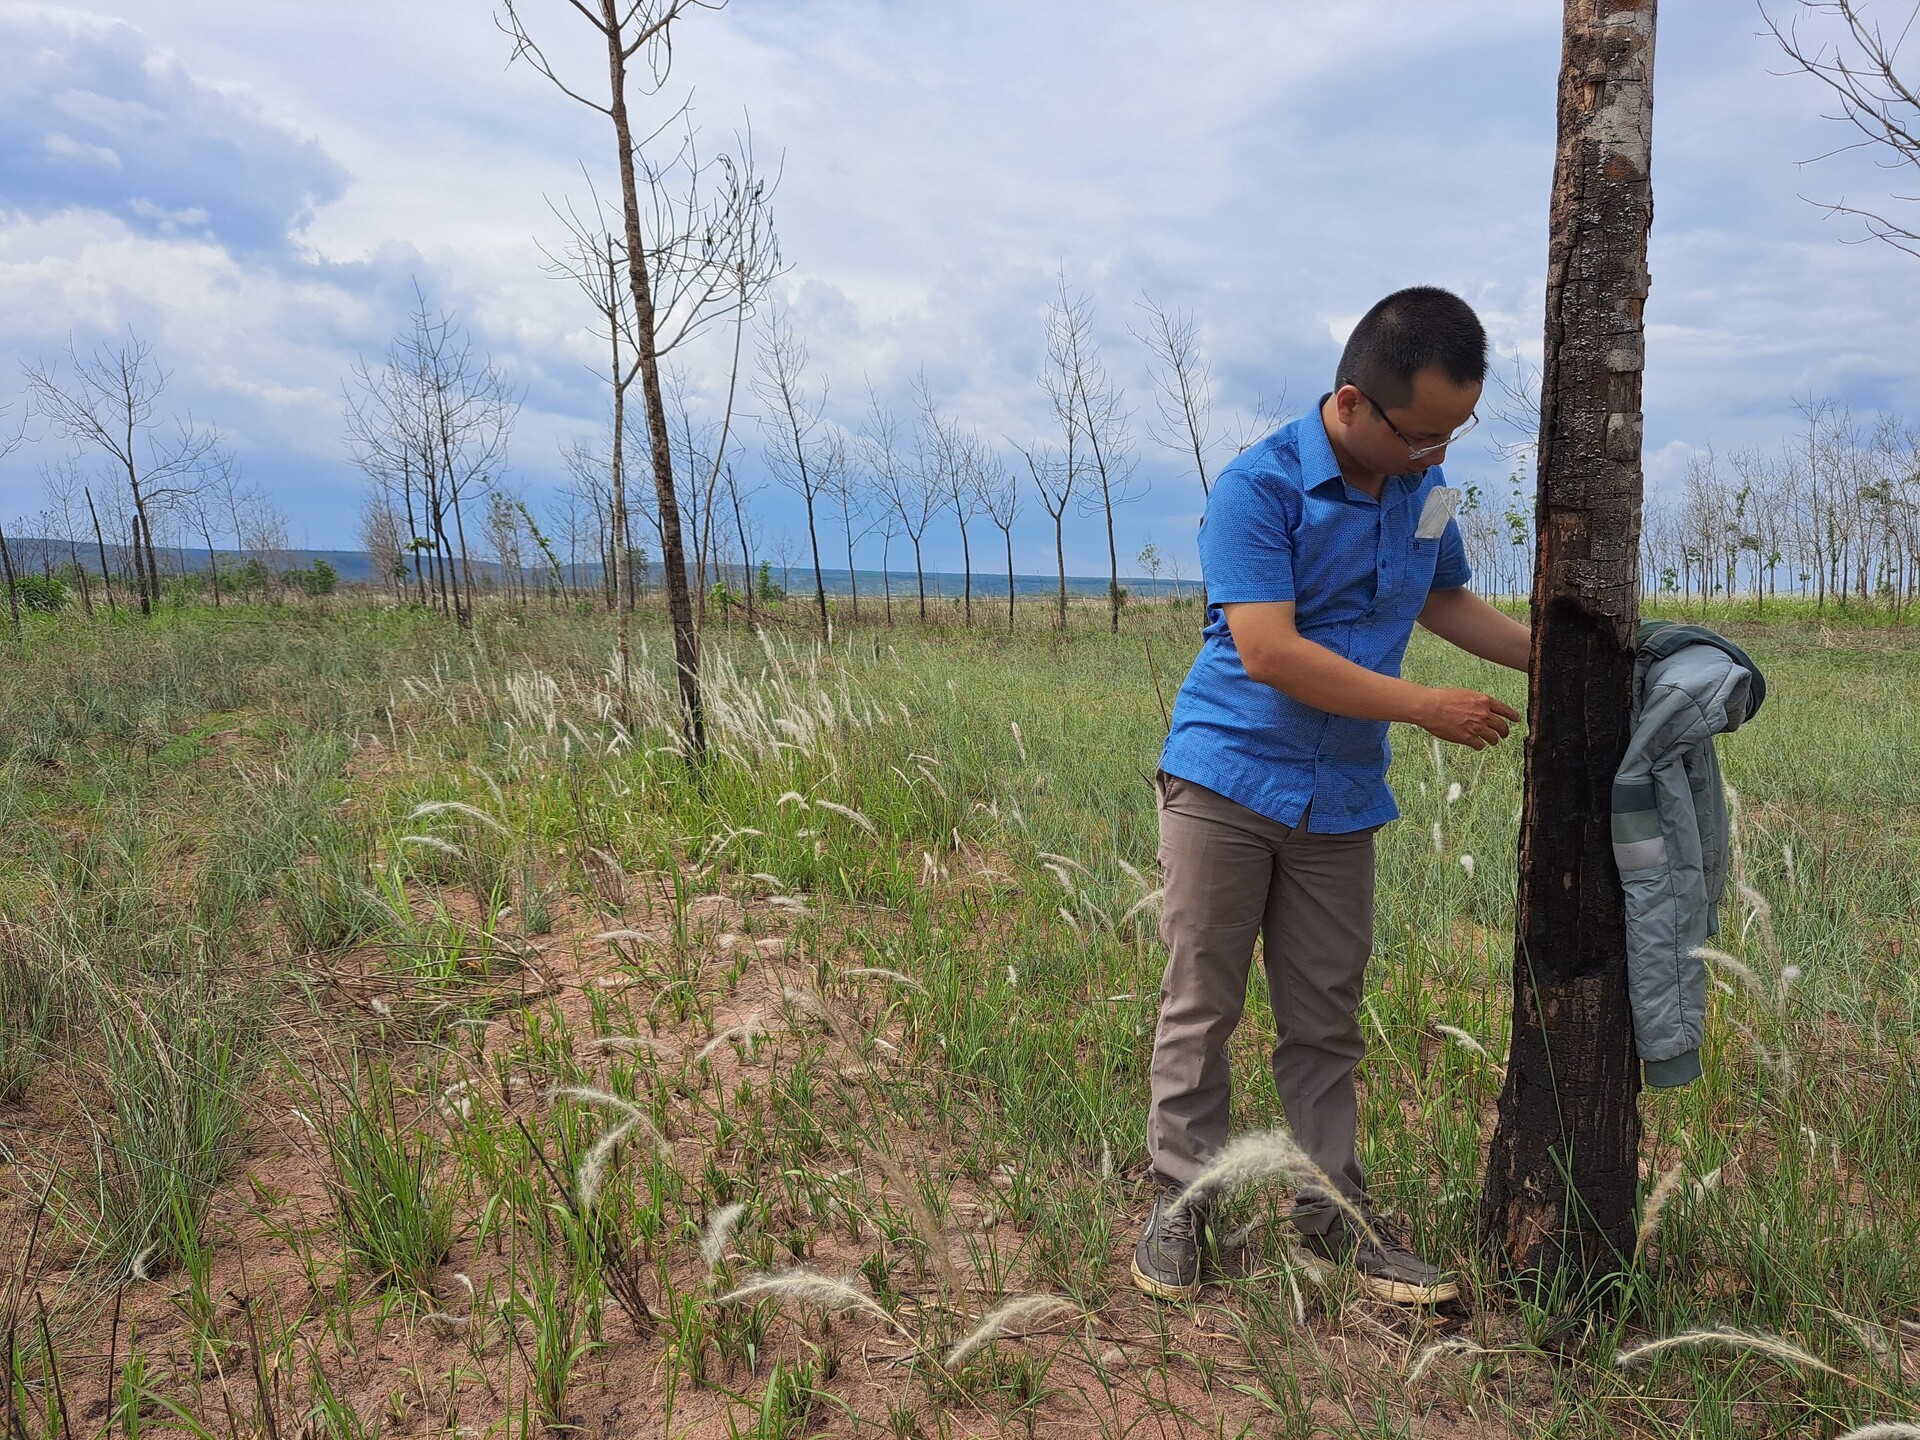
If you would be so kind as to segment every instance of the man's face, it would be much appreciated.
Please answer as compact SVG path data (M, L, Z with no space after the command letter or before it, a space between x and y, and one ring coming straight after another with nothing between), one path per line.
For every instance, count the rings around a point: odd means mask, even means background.
M1403 405L1375 405L1356 386L1345 385L1336 393L1336 405L1346 428L1345 449L1369 469L1385 475L1414 473L1444 462L1448 438L1458 433L1472 419L1483 389L1482 383L1457 384L1436 366L1416 373L1410 397Z

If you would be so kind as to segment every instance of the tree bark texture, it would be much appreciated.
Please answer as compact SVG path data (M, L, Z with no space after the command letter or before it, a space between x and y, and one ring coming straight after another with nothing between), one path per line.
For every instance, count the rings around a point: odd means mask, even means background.
M655 316L647 252L641 232L632 136L626 104L627 55L616 0L602 0L601 7L609 53L611 92L610 114L616 131L630 289L635 307L634 320L662 544L662 559L686 747L691 761L705 758L706 736L698 638L695 628L656 343Z
M1627 991L1623 894L1610 847L1611 780L1628 741L1637 604L1646 259L1652 207L1649 165L1656 0L1566 0L1547 286L1537 505L1538 546L1515 955L1513 1036L1480 1212L1482 1237L1509 1276L1541 1286L1568 1280L1578 1289L1623 1268L1633 1253L1638 1176L1638 1071Z

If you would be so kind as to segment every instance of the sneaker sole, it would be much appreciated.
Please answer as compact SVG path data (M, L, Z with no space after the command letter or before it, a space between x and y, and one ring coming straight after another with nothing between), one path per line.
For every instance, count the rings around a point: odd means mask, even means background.
M1154 1279L1141 1270L1136 1259L1131 1264L1131 1277L1136 1287L1153 1298L1184 1302L1196 1298L1202 1287L1198 1280L1186 1287Z
M1447 1303L1458 1298L1459 1288L1455 1281L1446 1280L1430 1285L1420 1285L1357 1274L1355 1278L1358 1290L1369 1298L1399 1305L1434 1305Z

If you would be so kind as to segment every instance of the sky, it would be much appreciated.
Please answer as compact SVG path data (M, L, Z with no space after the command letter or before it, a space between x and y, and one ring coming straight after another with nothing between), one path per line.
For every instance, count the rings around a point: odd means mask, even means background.
M857 427L868 387L905 409L918 372L948 414L1002 445L1047 433L1040 374L1047 303L1062 281L1091 302L1105 359L1134 408L1142 497L1118 516L1123 574L1146 538L1192 574L1202 491L1178 453L1157 443L1141 298L1194 315L1213 378L1218 465L1264 401L1296 414L1323 393L1349 327L1378 296L1410 283L1444 284L1475 304L1505 367L1539 357L1561 8L1544 0L1203 0L736 0L682 20L668 84L635 112L656 125L686 102L704 151L730 150L750 123L757 160L780 176L772 207L787 268L772 293L806 344L833 419ZM169 370L168 404L222 428L248 478L274 494L300 547L354 548L364 485L343 439L343 385L357 359L382 356L418 293L459 320L524 397L507 477L539 509L564 477L562 446L600 433L608 405L584 300L545 266L565 236L554 209L613 185L611 127L512 57L487 1L109 0L74 6L0 0L0 406L23 413L21 367L134 330ZM1696 450L1775 444L1794 429L1796 397L1828 396L1857 411L1920 414L1920 263L1811 201L1873 205L1916 187L1857 151L1815 161L1848 139L1814 81L1791 73L1751 0L1663 5L1657 48L1646 426L1649 495L1672 495ZM522 13L564 76L605 85L586 28L565 0L522 0ZM727 337L715 331L674 355L694 414L716 417L727 389ZM32 515L41 466L67 453L44 429L0 466L0 516ZM771 482L750 420L737 458L770 536L803 530L798 503ZM1504 486L1501 425L1449 456L1449 478ZM1016 568L1051 571L1052 529L1031 497L1016 531ZM1103 573L1106 539L1097 519L1069 515L1068 569ZM931 532L929 568L958 568L951 521Z

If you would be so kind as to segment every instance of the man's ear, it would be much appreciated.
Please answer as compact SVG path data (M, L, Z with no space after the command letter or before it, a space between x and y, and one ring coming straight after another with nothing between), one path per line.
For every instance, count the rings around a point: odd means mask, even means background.
M1366 403L1365 398L1355 385L1348 383L1339 386L1333 394L1337 417L1343 425L1350 426L1354 423L1357 410Z

